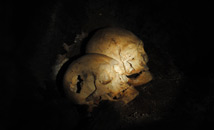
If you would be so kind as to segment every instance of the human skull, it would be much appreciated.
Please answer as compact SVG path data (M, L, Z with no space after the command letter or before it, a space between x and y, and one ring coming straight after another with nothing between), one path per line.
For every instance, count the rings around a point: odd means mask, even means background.
M138 94L138 91L134 89L132 85L127 84L128 78L124 75L120 74L118 71L119 66L119 62L111 58L104 55L98 54L88 54L81 57L75 61L71 63L66 71L63 79L63 83L65 91L67 94L75 103L80 104L84 104L88 105L92 107L98 105L101 100L120 101L124 101L122 102L127 103L134 99Z
M110 57L118 61L121 67L122 66L124 67L119 69L122 71L119 73L127 75L130 84L136 86L144 84L152 80L152 78L151 74L147 65L148 59L148 57L143 47L143 42L136 36L131 32L124 29L118 28L106 28L100 30L96 32L94 36L91 38L86 47L86 53L93 53L102 54Z

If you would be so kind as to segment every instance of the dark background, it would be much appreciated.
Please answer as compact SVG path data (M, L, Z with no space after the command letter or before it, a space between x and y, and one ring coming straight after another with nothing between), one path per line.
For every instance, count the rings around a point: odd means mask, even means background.
M4 121L2 127L7 129L11 128L16 129L108 129L151 129L155 128L174 129L181 129L185 128L194 129L204 129L211 126L214 122L213 91L214 82L212 46L211 31L210 27L211 9L209 3L195 2L188 2L173 1L169 2L154 0L149 1L109 0L82 0L72 1L64 0L60 1L54 0L50 2L31 1L25 2L9 2L1 4L1 11L3 24L1 24L2 35L1 46L1 80L3 81L1 87L1 117ZM82 32L90 33L99 28L107 26L117 26L125 28L131 31L143 40L146 51L150 59L149 64L150 69L154 77L153 81L146 85L138 88L141 94L132 102L125 107L118 106L112 103L104 102L89 116L84 106L78 106L74 105L65 97L60 92L55 83L50 79L51 75L51 68L55 62L57 54L64 54L62 43L73 44L76 35ZM79 50L82 54L85 50Z

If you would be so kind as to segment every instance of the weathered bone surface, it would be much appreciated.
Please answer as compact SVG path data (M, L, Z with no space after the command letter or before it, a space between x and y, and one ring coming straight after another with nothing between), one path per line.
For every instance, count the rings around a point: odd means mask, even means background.
M124 29L118 28L105 28L107 29L102 29L96 32L94 36L92 37L87 45L86 49L86 53L93 53L102 54L110 57L118 61L119 61L120 65L118 66L123 66L123 68L120 68L120 74L124 74L127 75L130 84L136 86L144 84L152 80L152 77L147 66L148 58L148 57L143 47L143 42L136 36L131 32Z
M75 102L78 104L85 104L93 107L97 105L101 100L120 101L127 103L134 99L138 94L138 91L133 88L133 86L132 86L127 83L128 79L126 76L119 73L121 66L119 66L119 62L107 56L99 54L88 54L81 57L75 61L70 64L64 76L63 82L65 91L66 91L68 96Z

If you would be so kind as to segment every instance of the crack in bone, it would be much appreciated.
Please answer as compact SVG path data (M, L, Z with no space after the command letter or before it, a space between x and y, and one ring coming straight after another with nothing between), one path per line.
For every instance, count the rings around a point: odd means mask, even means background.
M82 80L80 75L78 75L78 79L77 77L78 81L76 87L77 87L76 92L76 93L80 93L80 92L82 88L82 81L84 80Z

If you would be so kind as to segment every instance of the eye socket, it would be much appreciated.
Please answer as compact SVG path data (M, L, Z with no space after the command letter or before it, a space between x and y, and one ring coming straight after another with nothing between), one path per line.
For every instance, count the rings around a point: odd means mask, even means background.
M126 75L128 79L129 78L134 79L138 77L142 72L141 70L141 72L130 75Z
M147 64L148 60L148 56L146 54L142 54L140 55L144 58L143 59Z

